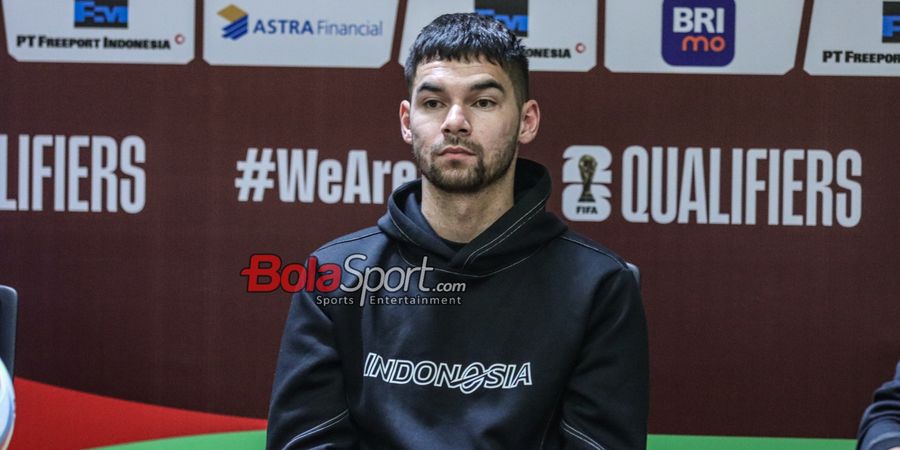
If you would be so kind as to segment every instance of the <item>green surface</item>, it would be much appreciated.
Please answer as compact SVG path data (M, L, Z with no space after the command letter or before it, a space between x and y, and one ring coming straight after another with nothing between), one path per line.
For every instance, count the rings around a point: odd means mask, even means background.
M664 435L650 435L648 443L648 450L855 450L855 440L837 439L769 438L747 437ZM148 441L97 448L96 450L244 450L259 450L264 448L265 440L265 431L241 432L203 435Z
M854 450L856 441L844 439L815 439L793 438L774 438L715 436L658 435L650 435L648 441L648 450Z
M95 450L195 450L259 450L265 448L265 430L259 431L239 432L211 434L190 436L147 441L103 447L99 447Z

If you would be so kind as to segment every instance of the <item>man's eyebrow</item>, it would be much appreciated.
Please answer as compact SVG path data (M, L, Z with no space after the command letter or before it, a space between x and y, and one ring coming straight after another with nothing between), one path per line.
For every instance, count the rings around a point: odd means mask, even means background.
M444 92L443 88L437 85L428 82L424 82L417 88L416 93L419 93L425 91L433 92L438 93Z
M493 88L499 90L500 92L505 94L506 92L503 86L498 82L494 80L487 80L475 84L471 87L470 91L481 91Z
M505 94L506 92L503 86L495 80L486 80L474 84L471 86L470 91L482 91L490 89L496 89ZM416 93L420 93L424 91L436 93L441 93L445 92L445 89L439 85L428 82L424 82L416 89Z

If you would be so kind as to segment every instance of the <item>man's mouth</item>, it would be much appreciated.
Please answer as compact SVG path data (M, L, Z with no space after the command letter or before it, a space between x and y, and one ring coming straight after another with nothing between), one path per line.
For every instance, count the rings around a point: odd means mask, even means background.
M474 157L475 153L463 147L457 146L447 146L442 149L438 154L439 156L448 155L470 155Z

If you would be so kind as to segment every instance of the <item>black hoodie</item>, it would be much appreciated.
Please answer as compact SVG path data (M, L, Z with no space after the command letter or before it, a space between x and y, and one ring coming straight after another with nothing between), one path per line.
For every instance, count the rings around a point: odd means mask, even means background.
M873 403L867 408L862 418L858 432L858 450L886 450L896 447L900 447L900 361L898 361L894 379L882 385L879 389L875 391Z
M507 449L572 448L615 450L645 449L648 406L648 368L646 326L637 283L619 256L568 229L563 222L544 210L552 182L544 166L520 158L516 166L515 205L473 241L461 246L443 240L433 231L421 213L421 181L410 182L392 193L387 214L374 226L335 240L314 252L321 278L316 290L299 292L292 300L278 360L269 415L268 449L303 448Z

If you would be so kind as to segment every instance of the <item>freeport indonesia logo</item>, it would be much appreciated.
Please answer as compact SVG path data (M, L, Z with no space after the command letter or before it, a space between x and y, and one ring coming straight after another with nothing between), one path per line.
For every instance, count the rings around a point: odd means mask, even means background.
M882 26L882 43L900 43L900 2L892 1L886 1L883 3Z
M528 37L528 0L475 0L475 12L480 15L492 17L502 23L517 36L522 37Z
M480 15L491 17L502 23L517 36L525 38L529 37L529 15L528 0L475 0L475 12ZM573 49L576 54L584 53L588 47L582 42L578 42L572 47L557 47L549 48L537 47L529 45L526 49L527 58L571 59L573 55Z
M75 0L74 5L74 26L77 28L128 28L128 0Z
M893 51L878 52L867 49L845 49L839 50L831 48L823 50L821 63L854 65L858 64L871 65L893 65L900 64L900 53ZM900 1L886 1L882 3L881 26L881 43L900 43ZM873 32L871 38L875 37Z

